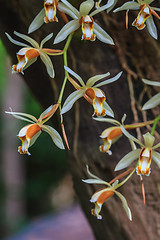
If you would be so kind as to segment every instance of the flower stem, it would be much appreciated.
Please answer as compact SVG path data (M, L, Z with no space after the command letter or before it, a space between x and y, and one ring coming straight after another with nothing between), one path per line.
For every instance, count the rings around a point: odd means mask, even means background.
M152 137L154 134L154 132L158 123L160 120L160 114L159 116L155 118L153 126L151 132Z
M68 66L67 57L67 51L69 46L72 39L73 33L71 33L68 38L63 51L65 53L63 54L64 60L64 65L67 66ZM59 107L61 111L61 103L64 91L68 76L68 73L65 69L65 75L63 83L59 97L58 102L60 104Z

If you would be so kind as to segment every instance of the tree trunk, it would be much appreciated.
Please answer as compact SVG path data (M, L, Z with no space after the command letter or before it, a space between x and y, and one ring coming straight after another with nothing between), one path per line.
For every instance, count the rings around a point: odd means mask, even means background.
M107 124L94 121L91 116L93 112L92 106L84 99L80 99L75 105L72 110L64 115L64 121L65 127L69 140L71 151L68 151L68 159L73 179L75 190L80 201L82 207L90 223L96 238L100 240L108 239L129 240L135 239L156 240L160 239L160 221L159 190L159 168L152 163L152 172L150 177L144 178L146 194L146 205L144 207L141 192L141 186L139 177L135 174L127 184L121 188L121 191L127 199L133 215L133 221L129 222L120 202L115 196L103 206L102 211L103 219L100 221L90 214L91 208L94 206L88 201L98 186L85 184L80 180L88 178L86 170L86 164L89 165L90 171L104 180L109 181L115 176L114 168L117 163L124 155L130 151L129 143L123 136L112 148L113 155L109 156L99 152L98 148L100 140L99 136L104 129L108 127ZM142 31L139 31L131 25L137 14L137 11L129 11L129 29L125 30L125 13L123 12L106 14L106 12L101 13L95 17L96 21L108 32L115 42L115 46L111 46L101 43L98 39L94 42L82 42L80 32L76 33L76 36L71 43L68 53L69 59L69 67L79 74L85 81L90 77L96 74L110 72L112 77L123 70L123 75L118 81L103 88L107 95L107 101L114 111L115 115L115 119L120 120L125 112L127 115L127 123L139 122L147 119L154 118L160 109L156 108L148 114L141 111L141 107L151 94L151 88L144 86L140 78L145 78L157 81L160 77L160 54L159 41L154 40L149 34L146 28ZM19 48L9 42L4 33L6 31L13 37L13 30L26 34L29 25L35 16L42 8L43 3L38 1L16 0L6 0L0 10L0 31L3 42L14 63L16 63L16 59L15 54ZM48 77L44 66L39 60L25 71L24 79L38 101L46 108L57 99L58 93L61 87L64 76L63 65L63 58L61 56L53 58L56 75L54 82ZM49 33L53 31L55 37L63 23L63 21L59 15L59 24L55 23L44 25L30 36L39 42ZM55 46L50 42L47 47L59 49L63 49L64 43ZM64 95L64 100L73 89L67 83L67 90ZM79 6L79 1L74 1L74 6ZM158 28L160 27L159 21L155 21ZM140 138L141 135L139 129L137 133Z

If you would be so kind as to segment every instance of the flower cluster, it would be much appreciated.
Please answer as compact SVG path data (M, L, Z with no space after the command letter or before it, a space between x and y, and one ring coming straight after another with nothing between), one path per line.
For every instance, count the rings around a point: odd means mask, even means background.
M57 103L52 105L43 112L38 119L29 114L10 111L6 113L11 115L18 119L30 122L19 131L18 136L22 142L22 146L17 147L20 154L26 154L30 155L29 149L40 135L42 130L48 133L57 147L64 149L63 141L59 133L53 127L44 124L50 119L59 108L59 113L61 120L62 131L65 142L69 149L69 146L63 123L63 117L72 107L77 100L83 97L94 107L93 120L100 122L109 123L115 125L105 129L100 136L103 141L99 148L100 152L106 153L112 155L110 148L118 139L124 135L128 138L132 148L132 151L122 158L115 167L115 171L121 170L127 167L137 159L136 166L119 175L108 183L102 180L90 172L87 165L87 172L91 178L82 181L89 184L101 184L106 186L93 194L90 201L95 204L95 208L90 212L99 219L103 219L100 213L103 203L115 194L119 197L129 220L132 220L132 215L125 198L117 189L128 181L135 172L142 178L142 175L149 176L151 171L150 167L152 158L160 168L160 153L156 150L160 147L160 143L154 145L155 139L154 134L157 124L160 120L160 115L152 121L146 121L139 123L124 124L126 117L125 113L120 123L114 117L114 112L109 105L110 99L106 100L106 96L101 87L116 81L121 77L122 72L111 78L106 79L110 74L109 72L91 77L85 82L82 78L69 67L67 56L67 52L75 32L80 29L82 35L81 40L87 40L90 44L97 39L106 44L114 45L114 42L110 35L97 24L94 17L106 9L107 15L115 6L118 0L109 0L103 5L103 0L86 0L81 3L78 10L67 0L44 0L44 4L43 8L33 20L28 29L29 34L41 27L43 23L58 22L59 16L57 18L57 13L63 18L65 24L55 38L53 44L57 44L67 39L63 50L47 48L42 47L53 37L53 32L43 39L39 45L32 37L16 32L13 33L28 43L23 43L13 39L7 32L6 37L14 44L22 47L17 54L18 63L12 66L12 72L24 74L24 70L36 61L39 56L45 65L50 78L54 78L55 74L52 61L51 56L63 55L64 65L64 78ZM114 12L125 10L139 10L138 16L131 25L140 30L144 29L146 25L153 38L157 39L157 29L154 23L152 15L160 19L156 11L160 11L160 9L149 5L154 1L152 0L138 0L136 1L130 1L125 3L120 7L114 10ZM144 127L153 123L152 131L143 134L144 144L129 133L128 130ZM144 104L142 110L150 109L160 104L160 93L158 93ZM65 100L63 99L67 81L76 89ZM143 83L160 87L160 83L143 79ZM119 180L124 176L128 176L122 181ZM112 118L104 117L107 115Z

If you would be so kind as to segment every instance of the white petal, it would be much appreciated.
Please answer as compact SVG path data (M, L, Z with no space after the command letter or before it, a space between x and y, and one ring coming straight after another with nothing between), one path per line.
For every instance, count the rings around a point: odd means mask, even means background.
M130 221L132 221L132 217L130 209L128 206L127 202L124 196L120 193L116 191L115 190L116 195L121 199L124 209Z
M85 84L81 77L68 67L66 66L64 66L64 69L73 76L77 79L82 86L85 86Z
M160 87L160 82L147 80L148 79L142 79L142 81L146 84L154 86L156 86Z
M79 20L73 20L71 21L64 25L64 26L57 35L54 41L54 44L56 44L62 41L67 38L68 35L78 29L80 26Z
M115 172L116 171L123 169L127 167L135 160L139 157L141 150L142 149L138 149L134 150L130 152L121 159L118 163L115 168Z
M91 16L93 16L99 13L100 12L101 12L112 6L114 4L114 0L108 0L107 4L106 4L92 12L90 15Z
M93 30L99 40L105 43L109 44L114 45L114 43L112 39L108 34L108 33L105 32L98 24L94 23L94 29Z
M19 132L17 136L20 137L24 137L25 136L27 131L30 126L32 126L32 124L28 125L22 128Z
M57 7L59 11L60 11L68 15L74 19L77 19L78 18L70 8L69 8L64 4L60 2L59 4L58 2L58 7Z
M40 135L42 131L41 130L35 134L31 139L30 144L30 148L32 146Z
M55 129L50 126L46 125L44 125L43 124L42 129L50 135L52 139L56 146L60 148L61 149L65 149L62 139L60 135Z
M159 168L160 168L160 153L153 151L152 152L152 159L155 161Z
M87 172L89 175L91 177L95 179L102 180L100 178L90 172L88 165L87 166L86 164Z
M155 149L160 147L160 141L159 143L152 147L152 149Z
M114 77L109 79L97 84L98 85L93 86L95 87L99 87L110 83L114 82L119 79L123 72L122 71L119 73Z
M37 122L37 119L33 115L27 114L26 113L20 113L20 112L13 112L12 109L10 108L11 112L8 112L6 111L5 113L10 114L16 118L19 119L33 123ZM24 117L27 117L27 118L24 118ZM27 118L29 118L28 120ZM29 119L31 119L30 121ZM32 122L31 120L33 120ZM25 116L23 117L23 116ZM21 116L22 116L22 117Z
M71 8L71 10L78 18L80 16L79 11L74 7L67 1L65 0L61 0L61 2L63 2L70 10Z
M128 132L125 130L125 129L121 124L121 129L124 135L128 138L137 143L141 146L144 147L144 145L137 139Z
M108 8L106 12L108 13L114 8L117 3L118 0L114 0L114 2L112 6Z
M45 9L43 8L33 20L30 25L28 30L28 34L32 33L33 32L42 26L44 22L45 13Z
M108 186L108 184L106 184L106 182L100 179L88 179L84 180L82 179L83 182L90 184L100 184L107 185ZM110 184L109 187L110 186L111 186Z
M143 135L144 141L144 143L145 147L152 148L153 145L155 140L155 137L153 136L148 132L147 133Z
M69 95L64 103L63 108L62 106L61 114L63 114L70 110L75 102L85 94L85 91L83 90L78 90L76 91L75 91Z
M92 0L89 0L82 2L80 5L79 11L81 16L85 16L89 14L89 13L93 7L94 5L94 1Z
M45 65L48 73L51 78L54 78L55 75L53 66L52 62L49 57L46 53L40 52L40 57L43 62Z
M108 189L106 188L104 189L103 189L94 193L92 196L92 199L91 197L90 202L94 203L95 202L96 202L99 197L102 193L107 191L111 191L109 187Z
M160 105L160 93L158 93L145 103L142 109L142 110L146 110L156 107L159 103Z
M91 87L92 86L98 81L110 75L109 71L108 73L99 75L96 75L88 79L87 84L86 82L86 86Z
M25 66L24 65L23 70L25 70L31 65L35 62L36 62L37 58L32 58L34 59L30 59L29 62L28 60Z
M93 117L94 120L104 122L110 123L116 125L120 125L120 124L117 120L109 118L100 117L96 118Z
M40 48L42 48L44 44L48 41L53 37L53 33L52 33L47 36L41 41Z
M14 34L21 38L30 43L33 47L38 49L39 47L38 43L33 39L29 37L26 35L19 33L15 31L14 30Z
M113 11L114 13L119 11L131 9L132 10L138 10L140 6L140 4L136 2L132 1L130 1L125 3L120 7L118 8Z
M30 47L30 46L24 43L22 43L13 39L6 31L5 33L6 35L9 40L16 45L26 47Z
M106 100L103 105L103 107L106 111L106 115L113 117L114 117L114 112L113 111L107 103Z
M153 18L151 15L146 21L147 28L152 37L156 39L158 38L157 33L157 29L153 20Z

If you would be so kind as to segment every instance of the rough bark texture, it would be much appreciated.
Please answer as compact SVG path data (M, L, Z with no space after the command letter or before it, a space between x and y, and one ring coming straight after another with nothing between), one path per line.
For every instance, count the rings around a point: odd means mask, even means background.
M99 135L108 125L94 121L91 117L93 110L91 106L82 98L75 105L72 110L64 115L64 122L69 139L71 150L68 154L70 168L73 178L74 186L82 207L91 225L97 240L102 240L106 239L131 240L135 239L156 240L160 239L160 216L159 193L159 168L152 162L152 172L151 176L145 178L146 200L146 206L143 205L140 182L139 177L135 174L126 186L121 188L121 191L127 199L133 215L133 221L129 222L125 214L119 199L115 196L106 204L104 204L102 212L103 220L99 221L95 217L91 216L90 211L92 207L88 200L97 188L96 186L84 184L81 179L88 178L86 171L85 164L89 165L91 172L100 177L109 181L113 178L115 165L130 149L127 140L123 138L112 146L113 155L111 157L98 151L99 143ZM103 28L107 30L114 40L115 46L109 46L98 41L92 42L83 42L79 40L81 38L80 33L77 33L71 44L69 51L69 66L73 69L86 81L90 76L109 71L112 77L123 69L124 72L120 80L103 88L107 95L108 102L114 111L116 119L120 120L124 113L127 113L127 123L145 120L147 118L146 114L141 112L141 105L146 101L148 97L154 94L158 89L151 93L151 88L144 86L141 80L142 77L158 81L160 77L160 54L159 41L155 41L149 34L147 30L139 31L130 25L136 16L137 12L129 11L129 30L125 30L125 12L107 15L105 12L96 16L96 20ZM27 29L34 16L42 9L42 2L34 0L30 1L24 0L5 0L0 10L0 27L1 37L8 52L12 58L14 64L16 61L15 52L19 49L11 43L8 40L4 34L5 31L12 35L14 30L23 33L27 33ZM26 71L25 70L24 80L43 107L49 106L53 101L53 92L51 86L51 82L42 63L39 60ZM62 57L53 58L56 75L54 82L54 95L56 100L63 78L63 61ZM39 42L47 33L54 32L54 38L64 21L59 17L60 24L55 23L46 25L31 35L34 38ZM155 108L153 112L147 117L152 117L158 113L159 109ZM72 89L68 84L68 89L65 93L65 99ZM62 50L64 43L54 46ZM155 20L156 24L159 28L160 24ZM156 1L157 8L160 1ZM80 4L75 1L75 6ZM49 47L53 47L51 43Z

